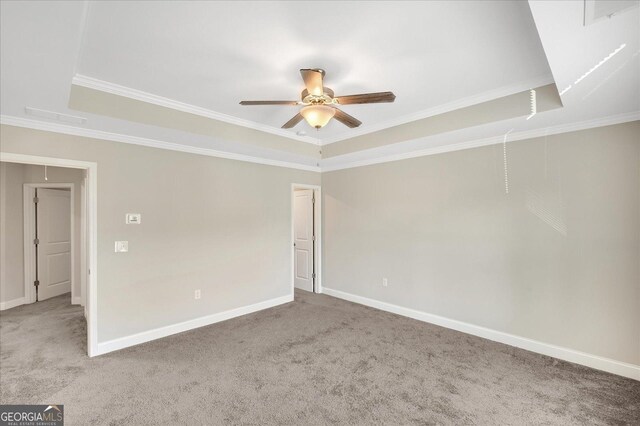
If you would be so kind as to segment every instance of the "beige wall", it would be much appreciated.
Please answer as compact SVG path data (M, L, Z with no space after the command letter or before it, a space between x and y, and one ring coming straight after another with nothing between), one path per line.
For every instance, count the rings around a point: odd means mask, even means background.
M98 162L98 341L102 342L286 295L291 292L291 255L290 250L291 212L290 199L291 183L320 184L320 174L289 169L32 130L8 126L1 126L2 151ZM125 213L142 213L142 225L125 225ZM129 240L129 253L114 253L115 240ZM194 289L202 289L202 299L194 300Z
M24 165L0 162L0 302L3 303L24 297L23 243L23 199Z
M324 286L330 288L625 362L640 364L640 122L636 122L506 144L509 190L506 194L502 144L322 174L324 218ZM389 278L388 287L382 287L382 277Z
M323 174L324 286L624 362L640 364L640 126L638 122L507 144L509 194L506 193L502 145L497 145ZM4 126L1 130L2 151L98 162L98 338L100 342L286 295L291 286L290 231L290 183L320 184L320 174ZM129 240L129 253L117 254L112 251L114 240ZM126 212L142 213L142 225L124 225ZM2 233L14 229L3 212ZM194 289L202 289L202 300L193 300ZM381 287L382 277L389 278L389 287ZM2 185L10 185L3 170ZM2 265L3 280L9 273Z
M2 195L2 204L1 208L3 229L0 239L2 246L2 277L0 281L0 302L5 302L24 297L24 241L23 210L23 183L74 183L74 198L75 204L73 208L74 220L75 255L73 276L74 294L79 299L81 295L80 251L81 211L81 185L83 178L83 170L54 167L48 167L47 181L44 180L44 167L38 166L0 162L2 181L0 188Z

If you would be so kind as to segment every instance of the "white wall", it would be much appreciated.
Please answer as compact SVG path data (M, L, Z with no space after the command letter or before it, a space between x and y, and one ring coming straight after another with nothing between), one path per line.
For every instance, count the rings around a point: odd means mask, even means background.
M627 363L640 365L640 121L507 144L509 193L505 192L505 175L502 144L497 145L327 173L322 174L324 218L324 287L432 314ZM382 277L389 278L388 287L382 287Z
M97 162L98 231L98 341L103 342L288 295L291 291L291 210L290 199L291 183L319 184L320 176L316 173L85 138L1 125L2 151L7 152ZM125 213L142 213L142 225L125 225ZM115 240L129 240L129 253L114 253ZM195 289L201 289L202 299L194 300Z
M48 167L47 182L44 178L44 168L40 166L0 162L0 168L2 175L2 182L0 186L0 191L2 198L2 221L3 231L0 239L2 246L2 277L0 281L0 303L6 303L24 297L24 241L23 206L23 183L74 183L75 206L73 206L74 222L75 255L73 277L74 293L78 299L81 294L80 252L81 210L81 185L83 177L83 170L54 167ZM80 299L73 302L80 303Z

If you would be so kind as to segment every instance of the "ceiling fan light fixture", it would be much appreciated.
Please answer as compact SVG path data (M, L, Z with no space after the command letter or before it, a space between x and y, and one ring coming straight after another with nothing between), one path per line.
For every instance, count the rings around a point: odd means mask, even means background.
M300 94L301 101L283 101L279 100L257 101L241 101L240 105L289 105L294 106L305 105L300 111L282 126L283 129L291 129L304 119L313 127L319 130L327 124L332 118L350 128L357 128L363 123L333 105L364 104L394 102L396 96L391 92L377 92L335 97L333 90L324 86L323 79L325 75L325 71L321 69L301 69L300 72L306 88Z
M303 108L300 113L308 123L308 124L317 129L324 127L334 116L336 111L335 108L324 105L310 105Z

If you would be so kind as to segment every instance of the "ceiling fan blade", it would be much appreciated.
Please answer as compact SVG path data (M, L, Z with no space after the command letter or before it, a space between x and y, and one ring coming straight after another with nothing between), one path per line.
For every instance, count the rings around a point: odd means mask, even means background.
M351 128L359 127L359 126L363 123L358 120L352 116L337 108L335 108L335 114L333 118L339 121L347 126Z
M291 119L282 126L282 128L289 129L287 128L291 128L298 124L303 118L303 116L299 113L298 113Z
M242 101L241 100L240 105L298 105L298 101Z
M389 102L394 102L396 96L391 92L380 92L376 93L358 94L356 95L340 96L334 99L341 105L354 104L380 103Z
M300 71L305 84L307 90L309 94L317 96L322 96L324 92L323 87L323 78L325 74L323 70L313 69L301 69Z

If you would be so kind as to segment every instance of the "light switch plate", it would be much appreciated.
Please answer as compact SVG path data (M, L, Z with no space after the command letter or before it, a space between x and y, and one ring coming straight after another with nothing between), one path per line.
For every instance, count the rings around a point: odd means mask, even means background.
M141 222L141 214L129 213L127 213L126 216L126 224L140 224Z
M115 244L115 252L128 252L128 241L116 241Z

